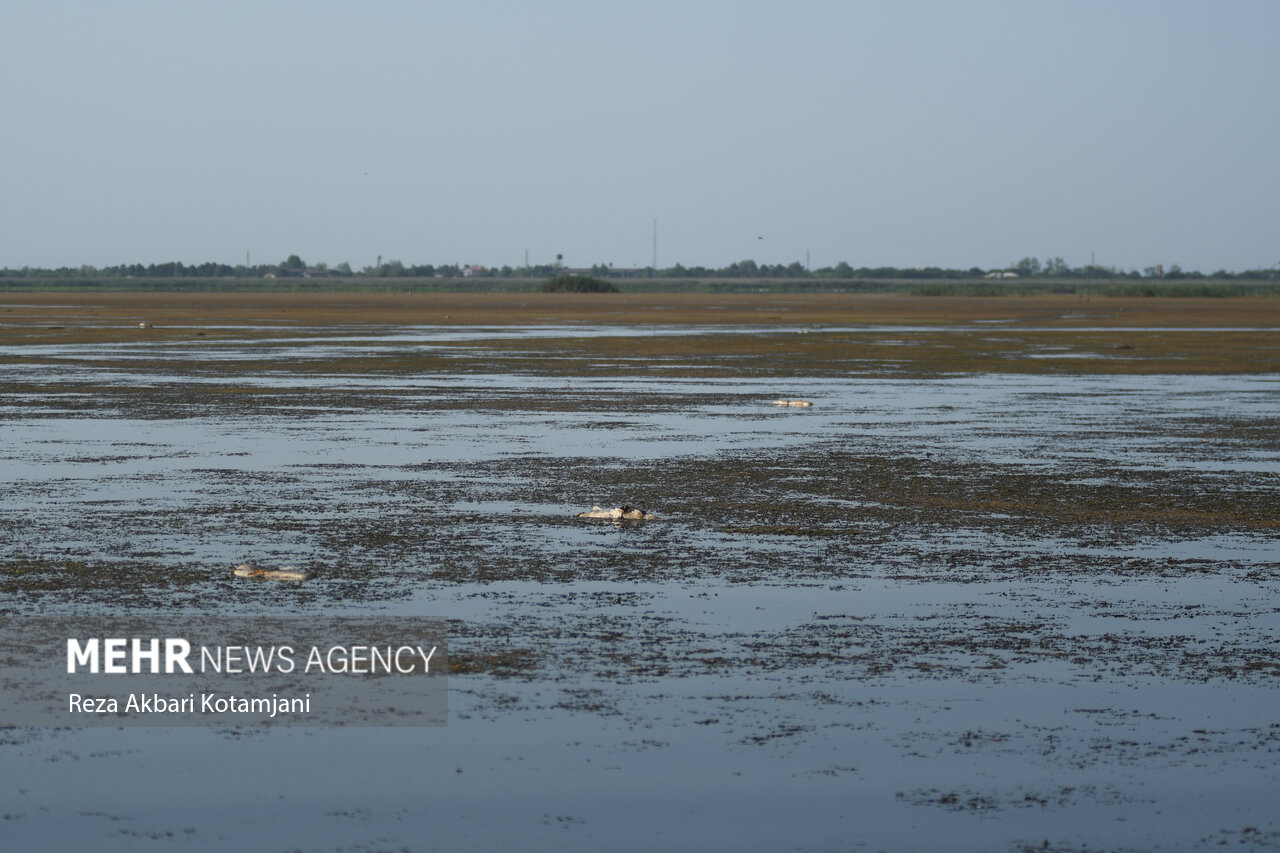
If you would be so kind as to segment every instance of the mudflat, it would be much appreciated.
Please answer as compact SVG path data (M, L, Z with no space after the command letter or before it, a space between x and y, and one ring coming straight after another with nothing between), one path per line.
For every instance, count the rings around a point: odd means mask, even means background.
M160 611L183 618L430 616L448 625L449 726L309 732L254 728L5 730L0 760L13 770L4 830L18 848L93 837L98 850L136 850L138 838L190 838L191 849L260 848L264 837L317 849L417 848L424 837L446 849L584 850L702 838L727 849L1105 850L1273 848L1280 840L1274 806L1280 506L1280 300L644 295L62 294L9 296L0 306L0 415L5 431L0 547L0 615L113 617ZM579 518L585 509L627 503L655 515L642 523ZM281 583L234 576L242 562L306 572L307 579ZM121 792L108 813L89 808L88 790ZM313 817L302 836L283 814ZM811 400L811 408L775 407L777 398ZM174 812L173 790L201 810ZM499 802L503 820L477 822Z
M437 338L432 352L338 353L308 361L308 368L387 373L436 369L665 376L816 375L932 376L969 372L1040 374L1232 374L1280 372L1280 298L1086 298L1076 295L981 297L929 297L882 294L808 294L276 293L64 293L0 294L0 346L256 341L266 346L277 339L320 338L356 329L408 327L467 333ZM40 357L16 350L0 356L0 364ZM460 362L452 356L484 349L488 359ZM558 353L554 361L536 357L547 350Z

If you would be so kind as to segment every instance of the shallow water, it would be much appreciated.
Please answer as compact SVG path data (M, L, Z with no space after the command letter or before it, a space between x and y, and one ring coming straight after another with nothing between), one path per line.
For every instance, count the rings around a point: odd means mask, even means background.
M228 612L376 613L453 619L450 652L528 651L532 666L451 675L450 726L437 730L7 730L0 744L5 839L25 847L361 850L401 849L1020 850L1275 848L1280 721L1274 710L1280 574L1274 507L1280 506L1280 377L962 375L940 378L557 376L551 351L528 372L378 375L298 368L351 351L404 352L431 345L443 331L299 337L283 346L224 341L213 348L135 344L112 351L109 367L82 348L40 351L69 362L8 367L0 391L3 561L46 565L47 586L6 585L0 593L5 616L164 605ZM232 584L228 567L247 558L309 567L314 579L290 589ZM641 526L577 521L579 510L640 500L660 518ZM1262 509L1250 519L1210 515L1214 503L1233 498ZM203 371L208 358L276 365L269 372ZM60 587L59 561L89 565L91 578ZM1118 492L1115 515L1070 504ZM778 395L814 400L808 411L770 406ZM1034 501L1023 497L1040 481L1057 485ZM455 357L483 361L482 348Z

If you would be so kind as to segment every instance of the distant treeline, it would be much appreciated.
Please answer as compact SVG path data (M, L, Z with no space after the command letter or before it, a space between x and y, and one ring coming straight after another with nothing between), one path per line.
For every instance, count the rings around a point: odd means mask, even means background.
M1252 282L1277 281L1280 277L1276 267L1238 272L1218 271L1210 274L1182 270L1176 263L1166 270L1158 266L1128 271L1096 265L1072 267L1059 258L1039 259L1028 257L1001 269L926 267L922 268L854 267L847 262L812 270L797 261L789 264L758 264L753 260L743 260L721 268L675 266L656 269L652 267L622 269L604 264L573 270L558 263L514 268L510 266L407 265L397 260L353 270L347 262L330 267L325 264L308 265L296 254L277 264L232 265L209 262L190 266L178 261L144 265L139 263L102 267L83 266L79 267L0 269L0 279L21 280L55 279L89 284L98 280L118 287L121 279L317 279L336 278L350 281L376 279L494 279L542 279L573 272L611 279L783 280L819 282L908 280L912 281L1034 280L1081 280L1091 282L1113 282L1147 280L1188 281L1205 280Z

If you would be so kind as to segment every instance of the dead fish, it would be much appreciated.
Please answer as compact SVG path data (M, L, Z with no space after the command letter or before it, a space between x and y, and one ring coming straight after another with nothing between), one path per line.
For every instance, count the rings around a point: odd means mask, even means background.
M305 580L309 577L308 573L291 566L285 566L278 570L271 570L263 569L251 563L245 563L235 567L233 574L237 577L272 580L285 580L298 581Z
M813 403L811 401L801 400L778 399L778 400L773 401L773 405L778 406L801 407L812 407Z
M653 514L647 513L644 510L625 505L607 510L595 505L592 510L588 512L579 513L577 517L582 518L613 520L647 520L656 518Z

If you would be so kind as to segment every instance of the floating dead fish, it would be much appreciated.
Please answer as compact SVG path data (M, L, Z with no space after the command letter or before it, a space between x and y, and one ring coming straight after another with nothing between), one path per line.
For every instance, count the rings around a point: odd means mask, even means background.
M291 566L286 566L278 570L269 570L260 568L250 562L236 566L232 573L237 577L271 580L285 580L298 581L305 580L309 577L308 573Z
M588 512L579 513L577 517L582 518L613 520L646 520L655 519L654 515L628 505L609 509L603 509L599 506L594 506L592 510Z
M138 324L138 328L143 329L149 329L153 328L153 323L144 321Z
M795 400L779 399L772 402L774 406L802 407L812 407L813 403L805 400Z

